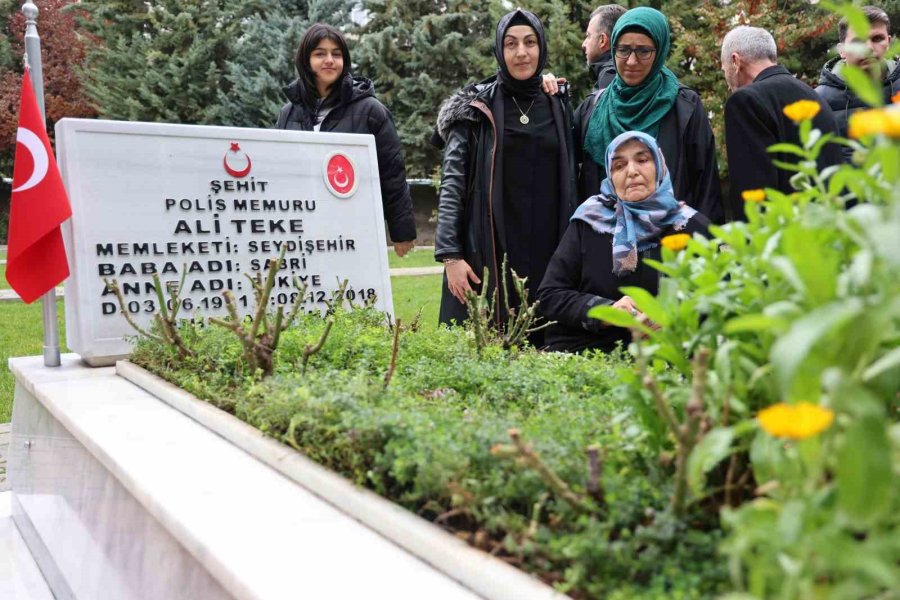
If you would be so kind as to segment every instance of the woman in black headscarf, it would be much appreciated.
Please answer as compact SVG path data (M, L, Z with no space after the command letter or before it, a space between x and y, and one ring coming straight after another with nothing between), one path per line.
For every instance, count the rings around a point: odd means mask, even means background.
M531 300L576 206L573 148L571 134L571 110L565 85L554 97L541 92L541 72L547 60L547 45L543 25L535 15L519 8L503 17L497 26L495 52L499 68L495 76L462 89L442 105L437 124L438 143L444 148L434 257L445 266L440 321L461 323L466 319L465 292L485 284L494 285L505 255L510 269L526 280ZM481 282L484 266L492 273L490 282ZM502 327L505 316L497 310L497 327ZM535 335L530 340L539 346L542 336ZM519 298L508 298L511 306L517 306Z
M389 110L375 98L373 82L365 77L352 77L350 52L346 40L339 30L327 24L316 23L305 32L296 53L295 62L298 78L283 90L290 101L280 110L276 125L278 129L367 134L374 134L384 214L395 251L400 257L414 247L416 231L410 191L406 179L405 165L400 141Z

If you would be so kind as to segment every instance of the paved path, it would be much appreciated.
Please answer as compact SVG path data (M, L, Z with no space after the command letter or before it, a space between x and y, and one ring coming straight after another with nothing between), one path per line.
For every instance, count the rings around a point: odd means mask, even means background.
M390 269L390 276L394 277L415 276L431 275L443 273L443 267L439 265L435 266L406 268L396 268Z
M4 289L0 291L0 302L21 301L19 295L14 291L10 289ZM64 287L56 287L56 298L64 298Z
M7 478L7 472L6 468L8 448L10 442L11 432L11 423L6 423L4 424L0 424L0 492L3 492L9 489Z

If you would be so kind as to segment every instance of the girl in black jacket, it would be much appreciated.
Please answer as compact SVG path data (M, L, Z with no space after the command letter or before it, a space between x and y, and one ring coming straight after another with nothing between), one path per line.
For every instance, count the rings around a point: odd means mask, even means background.
M499 67L496 76L458 92L442 106L438 119L437 132L444 149L434 257L445 265L440 322L461 324L467 317L465 291L494 284L505 254L510 268L525 278L532 298L575 207L574 157L571 139L571 110L565 92L552 96L543 93L541 72L548 57L543 25L535 15L519 8L501 18L497 28L495 53ZM481 282L484 266L490 271L491 281ZM505 316L497 310L497 327L502 327ZM532 344L541 345L540 336L532 336ZM511 307L516 305L518 298L509 298Z
M389 111L375 98L373 81L362 77L353 77L350 72L351 58L345 38L336 28L318 22L310 27L302 38L295 57L295 64L299 77L284 90L290 101L281 109L276 125L279 129L367 134L373 134L375 139L384 214L396 254L402 257L414 246L416 232L411 199L400 142Z

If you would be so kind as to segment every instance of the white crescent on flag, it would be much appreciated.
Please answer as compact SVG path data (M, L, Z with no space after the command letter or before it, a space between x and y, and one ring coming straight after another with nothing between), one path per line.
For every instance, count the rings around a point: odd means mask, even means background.
M18 127L16 141L26 147L32 155L34 165L32 174L28 180L20 186L12 190L14 192L21 192L32 188L36 186L43 180L47 173L49 165L49 159L44 145L40 138L32 131L22 127Z

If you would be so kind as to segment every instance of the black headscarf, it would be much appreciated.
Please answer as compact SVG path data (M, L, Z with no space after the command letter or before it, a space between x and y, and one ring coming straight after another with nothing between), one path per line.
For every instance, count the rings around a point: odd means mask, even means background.
M546 37L543 26L539 18L531 12L519 8L501 17L496 30L495 49L495 56L499 66L498 78L502 85L516 96L533 97L541 92L542 76L541 74L547 61L547 46ZM523 25L531 27L537 35L539 44L539 56L537 68L534 75L526 80L515 79L510 73L505 62L503 50L503 42L505 34L509 28L517 25Z

